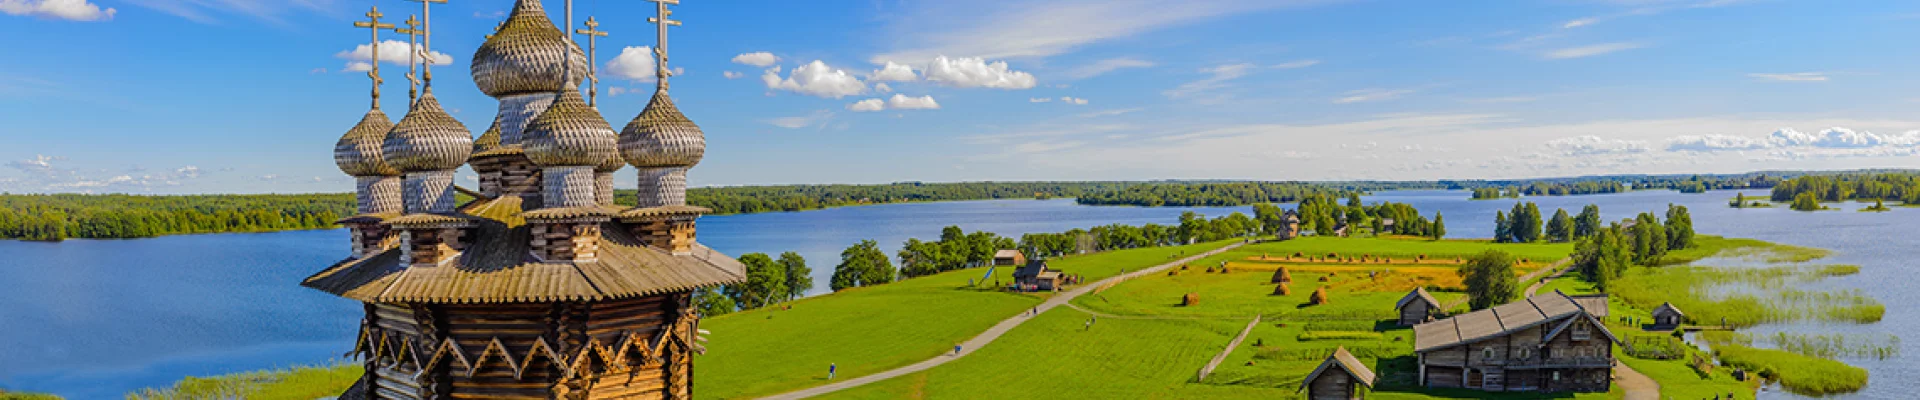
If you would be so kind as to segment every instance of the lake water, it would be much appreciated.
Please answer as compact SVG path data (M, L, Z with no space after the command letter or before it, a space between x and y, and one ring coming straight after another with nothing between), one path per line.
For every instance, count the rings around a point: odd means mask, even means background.
M298 281L346 255L347 239L343 229L252 234L193 235L131 240L77 240L60 243L0 242L0 344L0 388L57 393L74 399L115 398L141 387L166 386L187 375L206 375L329 362L349 350L360 314L357 303L298 286ZM936 239L942 226L953 225L1011 236L1111 224L1176 223L1179 213L1193 210L1213 217L1251 208L1157 208L1077 206L1070 199L973 201L863 206L799 212L702 217L699 241L729 254L800 252L813 268L818 291L823 291L839 252L860 239L876 239L890 255L906 238ZM1861 274L1831 280L1827 286L1859 288L1889 306L1885 321L1877 324L1799 327L1844 333L1891 333L1920 331L1920 310L1902 306L1920 298L1909 286L1911 249L1919 248L1920 209L1899 209L1889 213L1830 212L1800 213L1783 209L1732 209L1724 206L1732 191L1695 195L1658 191L1611 195L1533 198L1549 217L1555 207L1574 213L1588 203L1598 204L1607 220L1618 220L1643 211L1663 212L1668 202L1689 205L1699 232L1834 249L1830 262L1862 265ZM1366 200L1410 203L1427 213L1438 211L1446 216L1450 237L1490 237L1494 212L1511 208L1512 200L1470 201L1466 192L1404 191L1380 193ZM1904 398L1920 390L1919 367L1905 357L1886 360L1846 360L1871 370L1874 381L1860 398ZM1903 354L1920 355L1920 336L1903 339Z

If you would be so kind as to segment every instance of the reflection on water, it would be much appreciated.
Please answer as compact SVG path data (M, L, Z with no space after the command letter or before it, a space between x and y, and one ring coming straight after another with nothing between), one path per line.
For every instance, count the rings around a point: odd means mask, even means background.
M139 387L168 385L185 375L208 375L328 361L347 351L360 313L354 302L297 286L298 281L345 255L347 242L343 230L182 236L135 240L75 241L54 244L0 241L0 321L0 373L0 387L51 392L79 399L114 398ZM1611 195L1533 198L1548 215L1557 207L1576 214L1587 203L1599 204L1606 220L1622 220L1642 211L1663 212L1668 202L1690 206L1699 233L1742 237L1835 250L1835 255L1819 262L1861 265L1861 273L1816 282L1818 288L1856 288L1890 306L1882 323L1762 325L1750 331L1759 336L1778 331L1804 331L1870 335L1920 331L1920 310L1901 306L1920 299L1909 283L1911 250L1919 247L1920 208L1883 213L1840 211L1801 213L1782 208L1734 209L1725 206L1733 191L1688 195L1659 191ZM795 251L806 257L823 289L840 250L860 239L875 239L890 253L907 237L932 238L947 224L1013 236L1110 224L1175 223L1180 212L1191 210L1214 216L1249 208L1155 208L1075 206L1070 199L953 202L850 207L804 212L705 217L700 222L700 241L729 254ZM1365 200L1409 203L1428 213L1443 212L1452 237L1490 237L1494 212L1511 208L1513 200L1470 201L1466 192L1411 191L1380 193ZM1896 358L1846 360L1871 370L1874 382L1856 397L1905 398L1920 391L1920 363ZM1905 354L1916 354L1912 345L1901 342ZM1765 196L1764 191L1747 191L1748 196Z

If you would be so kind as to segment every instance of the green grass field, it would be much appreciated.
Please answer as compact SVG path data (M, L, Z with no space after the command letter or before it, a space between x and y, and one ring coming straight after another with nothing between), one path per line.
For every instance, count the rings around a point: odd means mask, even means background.
M208 377L189 377L166 389L147 389L127 395L129 399L210 399L233 398L276 400L305 400L336 397L362 375L362 366L357 363L341 363L327 366L301 367L240 373Z
M1566 243L1496 244L1486 240L1431 240L1408 237L1378 238L1343 238L1310 236L1284 241L1260 243L1243 247L1195 262L1196 266L1216 265L1221 261L1238 261L1265 255L1274 260L1298 253L1308 256L1320 257L1334 252L1343 257L1361 256L1384 257L1403 263L1424 255L1431 260L1449 260L1469 257L1488 249L1504 251L1533 263L1550 263L1566 257L1573 252L1573 244Z
M785 305L710 318L702 321L702 328L712 331L708 354L697 357L696 379L702 388L695 393L704 398L734 398L775 394L825 383L828 364L836 364L841 377L861 376L909 364L950 351L954 344L971 338L994 324L1040 303L1044 296L1002 292L991 288L993 279L1007 279L1013 269L1001 266L987 282L977 282L987 271L983 268L955 271L799 300ZM1195 254L1236 242L1225 241L1175 247L1134 249L1059 258L1049 263L1052 268L1085 275L1089 282L1116 274L1120 269L1137 270L1177 259L1181 253Z

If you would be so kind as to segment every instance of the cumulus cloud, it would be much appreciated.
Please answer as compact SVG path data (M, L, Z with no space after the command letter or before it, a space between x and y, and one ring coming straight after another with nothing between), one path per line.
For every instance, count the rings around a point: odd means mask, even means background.
M103 8L84 0L0 0L0 13L18 16L31 16L78 21L98 21L111 20L118 10L112 8Z
M755 52L751 53L745 53L737 55L730 60L735 63L760 67L768 67L773 65L778 62L780 58L768 52Z
M1076 105L1083 105L1087 104L1087 100L1083 98L1067 97L1061 97L1060 100L1064 103Z
M409 53L419 48L406 42L394 40L386 40L379 43L379 61L394 65L406 66L409 61ZM372 68L374 46L370 44L361 44L350 50L342 51L335 54L337 58L349 60L343 71L366 71ZM448 53L433 51L430 58L433 65L452 65L453 59Z
M816 60L810 63L796 67L788 77L782 78L778 66L768 69L762 76L763 81L769 89L787 91L824 98L839 98L866 93L868 89L866 84L847 71L830 67L822 61Z
M873 88L874 92L883 94L892 92L894 90L887 84L883 82L881 83L876 83Z
M918 77L912 68L906 65L892 62L886 62L882 68L874 71L868 75L868 81L913 81L918 79Z
M941 56L935 58L925 70L926 79L951 87L972 88L979 87L1003 89L1028 89L1036 86L1036 79L1030 73L1011 70L1006 62L1000 61L989 63L982 58L952 58Z
M1644 153L1651 149L1645 141L1617 140L1611 140L1592 135L1585 135L1551 140L1546 143L1547 147L1562 155L1575 156L1625 154Z
M847 106L848 110L856 112L873 112L882 111L887 107L884 100L877 98L870 98L853 103Z
M1030 98L1029 101L1033 103L1042 103L1049 102L1053 101L1053 98Z
M1151 67L1157 64L1152 62L1133 58L1114 58L1096 61L1090 64L1075 68L1067 72L1068 77L1074 79L1082 79L1089 78L1124 68L1136 68Z
M1829 80L1828 76L1821 72L1801 72L1799 73L1750 73L1746 75L1759 80L1786 82L1824 82Z
M887 106L892 109L939 109L940 105L935 100L932 96L928 95L916 97L911 97L898 94L896 94L887 100Z
M630 46L622 49L621 53L606 63L605 67L600 70L616 77L634 80L646 81L656 79L657 66L651 46Z
M721 75L727 79L736 79L746 76L742 73L731 71L723 71Z
M1910 131L1900 134L1885 135L1866 131L1856 131L1847 128L1832 127L1815 134L1803 133L1791 128L1781 128L1761 138L1718 134L1676 136L1668 141L1667 150L1674 151L1707 152L1781 149L1817 149L1858 150L1920 146L1920 131Z
M1566 59L1581 58L1602 55L1615 52L1640 48L1645 46L1634 43L1617 42L1559 49L1547 52L1543 55L1549 59Z
M33 158L24 160L17 160L8 162L7 165L13 168L29 172L48 172L54 170L53 162L61 158L42 155L37 155Z

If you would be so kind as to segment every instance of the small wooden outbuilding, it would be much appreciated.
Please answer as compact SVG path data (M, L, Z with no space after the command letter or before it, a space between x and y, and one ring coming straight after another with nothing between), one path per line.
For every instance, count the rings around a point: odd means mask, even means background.
M1017 266L1027 264L1027 259L1023 253L1018 250L1010 249L1003 249L996 252L993 259L993 265L1000 266Z
M1045 260L1030 260L1023 266L1017 269L1012 276L1015 280L1015 284L1023 290L1031 290L1052 291L1060 287L1062 283L1062 277L1059 272L1048 268Z
M1313 400L1347 400L1364 399L1366 392L1360 386L1372 389L1377 375L1341 346L1302 380L1300 390L1307 392L1307 398Z
M1397 302L1395 307L1398 312L1398 324L1402 326L1410 326L1431 321L1435 314L1439 313L1441 307L1437 300L1423 288L1416 288Z
M1678 327L1683 321L1685 316L1683 312L1670 303L1664 302L1653 311L1652 315L1655 327Z

